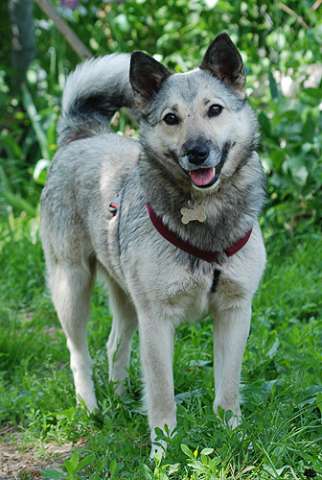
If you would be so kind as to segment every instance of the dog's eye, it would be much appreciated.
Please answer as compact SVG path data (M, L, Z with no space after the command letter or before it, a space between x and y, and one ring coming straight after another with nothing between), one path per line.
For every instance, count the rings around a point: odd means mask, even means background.
M179 122L179 118L173 113L167 113L163 119L164 122L169 125L177 125Z
M215 117L220 115L223 109L224 108L220 105L218 104L214 104L212 105L211 105L208 111L208 117L210 118Z

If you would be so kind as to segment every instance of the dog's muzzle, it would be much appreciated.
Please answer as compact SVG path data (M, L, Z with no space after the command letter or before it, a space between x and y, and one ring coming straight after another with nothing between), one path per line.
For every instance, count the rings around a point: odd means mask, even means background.
M206 142L195 141L193 142L188 142L183 145L183 154L179 159L179 163L182 168L190 177L193 187L199 190L207 190L214 186L218 178L229 151L230 143L228 142L224 145L222 149L206 141Z

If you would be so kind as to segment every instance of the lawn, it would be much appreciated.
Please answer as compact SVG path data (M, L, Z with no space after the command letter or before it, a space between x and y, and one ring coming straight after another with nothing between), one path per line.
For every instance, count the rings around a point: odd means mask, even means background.
M105 343L112 322L103 289L97 285L93 299L89 334L90 348L94 361L95 382L100 406L100 414L89 417L84 408L76 407L65 339L45 287L44 266L38 235L38 221L25 216L15 217L10 215L0 223L0 260L2 275L0 293L0 478L91 479L183 479L187 480L242 479L293 479L322 478L321 438L322 387L321 376L322 304L321 293L322 237L311 228L307 233L289 233L279 230L267 238L268 262L265 276L255 300L252 328L244 361L242 379L242 400L243 422L235 432L226 428L224 418L216 418L212 411L213 389L212 362L212 326L210 320L178 328L174 363L178 421L177 436L170 441L166 458L153 464L148 461L149 437L146 417L140 399L141 384L137 337L135 338L130 373L129 393L125 399L119 400L108 383Z

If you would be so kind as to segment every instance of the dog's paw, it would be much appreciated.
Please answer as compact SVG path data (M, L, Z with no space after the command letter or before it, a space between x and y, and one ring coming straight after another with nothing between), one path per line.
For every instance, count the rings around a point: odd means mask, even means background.
M160 440L156 443L152 443L151 449L149 457L151 461L159 460L165 457L166 456L167 446L167 442L163 440Z
M87 410L89 414L95 414L99 409L95 395L91 391L90 394L86 395L79 395L79 393L76 397L77 405Z
M236 428L241 424L241 420L242 420L240 408L239 406L230 408L226 406L224 407L219 403L215 402L214 405L214 411L215 415L222 419L227 426L232 430Z
M127 393L127 386L125 381L118 381L120 382L115 382L114 387L114 391L116 396L122 398L126 397Z
M233 430L237 428L241 423L241 414L238 415L233 413L234 412L229 411L228 413L231 413L231 415L229 419L227 419L227 423L226 421L228 427Z
M171 429L165 424L164 428L156 427L151 431L151 445L150 458L151 460L155 459L159 459L165 457L167 450L168 444L171 440L176 434L176 430L174 425Z

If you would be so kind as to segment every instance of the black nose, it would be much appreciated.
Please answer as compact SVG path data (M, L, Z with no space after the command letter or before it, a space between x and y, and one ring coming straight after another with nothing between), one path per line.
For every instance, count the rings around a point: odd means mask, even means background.
M201 144L191 147L187 152L187 154L189 162L194 164L197 165L202 165L208 157L209 153L209 149L207 145L205 144Z

